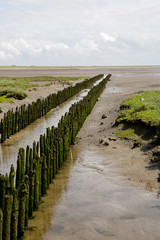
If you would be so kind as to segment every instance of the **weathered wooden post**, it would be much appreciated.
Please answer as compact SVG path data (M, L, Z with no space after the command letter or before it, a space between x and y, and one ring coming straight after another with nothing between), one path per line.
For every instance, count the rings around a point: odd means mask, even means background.
M0 210L0 240L2 240L3 232L3 213L1 209Z
M37 147L36 151L37 149L37 154L39 157L39 153L40 145L38 140L37 144L36 149Z
M18 217L18 190L16 189L14 189L13 196L13 204L11 218L11 240L17 240L17 233Z
M13 197L12 195L5 195L4 207L5 211L3 213L3 240L10 240L11 232L11 213L12 209Z
M16 177L16 189L18 189L18 191L21 183L21 158L20 153L18 153L17 162Z
M26 191L26 195L25 210L25 228L29 227L28 226L29 212L29 177L27 174L25 177Z
M33 143L33 159L36 159L37 155L37 146L35 140Z
M43 135L40 135L40 155L41 157L43 153L44 155L44 140Z
M27 193L26 184L23 182L20 186L19 202L19 208L18 223L18 236L19 238L23 237L24 233L25 225L25 217L26 205L25 207L26 203L26 197Z
M14 182L15 172L14 167L15 166L11 165L10 174L9 175L10 189L10 193L12 194L14 190L15 186L14 187Z
M0 175L0 207L3 212L4 208L4 199L6 192L6 183L5 176L1 174Z
M25 168L26 166L25 173L27 175L29 175L30 167L30 155L29 157L30 152L30 148L27 144L26 151L26 161Z
M42 184L42 195L46 195L47 193L48 184L47 183L47 168L46 157L47 156L43 155L42 168L42 182L41 180Z
M29 174L29 218L32 218L33 214L34 200L34 177L35 173L32 169Z
M10 195L10 183L8 174L7 172L5 176L6 186L6 194L9 195Z
M25 174L25 150L22 148L20 148L19 151L21 159L21 182L24 178Z
M37 156L35 160L34 158L34 166L35 176L34 191L34 210L38 210L39 204L39 157Z

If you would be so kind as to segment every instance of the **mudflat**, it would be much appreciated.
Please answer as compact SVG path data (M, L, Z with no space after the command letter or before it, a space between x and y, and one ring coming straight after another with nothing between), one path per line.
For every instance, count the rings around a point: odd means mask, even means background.
M157 67L153 68L138 68L117 68L109 69L112 75L111 80L107 85L100 99L95 106L91 114L87 119L77 138L77 144L82 146L85 148L99 148L101 152L107 157L103 164L112 164L114 171L120 172L122 176L125 176L126 181L131 185L138 186L148 191L152 191L157 193L157 198L159 194L160 183L157 180L159 169L159 165L154 166L150 164L151 152L145 150L143 151L139 148L133 148L133 142L116 138L114 134L115 129L113 126L118 115L120 104L131 95L139 91L154 90L160 90L160 68ZM102 118L102 115L106 115L106 118Z
M136 148L132 149L132 142L115 138L113 125L118 115L120 105L123 101L134 93L139 91L154 90L160 90L160 67L153 67L80 67L68 68L28 69L0 69L0 76L14 76L12 77L25 76L68 76L91 77L100 74L112 74L111 80L107 85L105 90L98 101L89 117L87 119L84 125L78 135L76 143L84 148L99 148L107 157L111 156L113 166L125 177L129 184L141 186L141 187L150 191L159 191L159 184L157 181L159 170L158 168L152 168L149 163L150 159L149 152L141 151L140 148ZM28 90L28 97L22 101L15 100L14 103L7 103L1 104L1 106L10 109L22 104L27 104L39 97L45 97L51 93L62 89L68 85L58 83L54 83L50 88L45 87ZM102 139L107 139L109 145L100 143ZM107 117L102 119L104 113ZM75 84L75 82L71 82L71 84Z
M73 145L67 161L50 187L48 194L43 200L44 202L40 206L39 211L35 213L36 217L29 222L29 228L25 233L24 239L72 239L76 240L87 239L138 239L142 240L147 239L159 239L159 198L159 185L157 178L159 171L157 168L152 169L149 162L150 160L148 151L143 151L139 148L133 148L133 141L122 140L114 136L114 124L119 112L119 107L122 101L138 91L147 90L160 90L160 68L110 68L106 68L104 74L112 73L112 76L101 96L94 107L92 112L87 118L76 139L75 145ZM88 75L92 75L90 67ZM101 73L97 70L93 75Z

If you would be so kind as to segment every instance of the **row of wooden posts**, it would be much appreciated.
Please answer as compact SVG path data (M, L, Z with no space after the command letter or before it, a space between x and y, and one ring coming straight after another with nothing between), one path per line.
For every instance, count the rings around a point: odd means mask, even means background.
M92 109L110 77L109 75L101 81L99 85L95 86L89 91L88 95L79 102L71 106L68 113L63 116L59 122L58 127L47 128L46 134L40 136L39 142L33 142L33 147L26 146L26 150L20 147L17 159L17 167L16 173L12 164L9 175L0 175L0 240L15 240L24 236L24 232L28 225L28 219L32 218L33 214L33 211L37 210L42 200L42 196L47 195L47 190L64 162L66 160L71 146L74 142L77 134L84 122L86 118L90 113Z
M101 78L104 75L99 75L92 78L86 80L80 83L78 83L74 86L68 86L70 87L64 89L56 94L51 94L46 98L40 99L40 98L30 104L26 105L22 105L21 107L17 107L15 111L11 110L4 114L4 118L2 120L1 118L0 126L1 142L3 142L12 135L24 128L28 125L35 121L37 119L47 114L49 111L65 101L83 89L87 87L92 83Z

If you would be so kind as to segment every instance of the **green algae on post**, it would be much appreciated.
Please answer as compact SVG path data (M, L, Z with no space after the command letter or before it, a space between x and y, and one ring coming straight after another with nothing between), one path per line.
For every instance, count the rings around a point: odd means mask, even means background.
M11 195L5 195L4 203L4 207L5 211L3 213L3 239L5 240L9 240L11 235L11 216L12 208L13 200L13 196Z

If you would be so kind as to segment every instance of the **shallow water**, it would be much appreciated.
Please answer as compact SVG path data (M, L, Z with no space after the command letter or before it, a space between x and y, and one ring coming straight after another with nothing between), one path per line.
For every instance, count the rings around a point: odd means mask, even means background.
M123 178L118 175L111 162L113 156L107 156L97 149L91 149L85 150L75 145L76 146L72 146L70 155L63 169L61 170L50 189L48 195L44 200L45 202L40 206L40 210L34 220L30 221L30 230L33 226L35 231L27 231L24 238L29 240L33 239L58 240L97 240L111 239L120 240L124 239L128 240L132 240L136 239L141 240L152 240L159 239L160 230L160 201L152 194L127 185ZM106 158L108 158L108 162L106 165Z
M32 146L33 142L34 141L38 141L40 136L40 135L45 133L47 128L53 126L57 127L59 121L64 114L68 111L72 104L73 104L79 101L85 96L86 96L89 90L90 89L85 89L80 93L76 95L64 103L60 105L55 109L51 110L46 116L42 117L31 124L24 129L12 136L4 142L5 143L0 144L0 173L4 174L8 172L9 172L11 164L12 164L16 167L16 163L17 159L18 151L20 147L26 148L27 145Z
M114 93L123 92L123 88L117 87L109 87L111 88L106 88L105 91L105 93Z
M88 93L90 89L84 89L79 93L74 96L67 101L60 105L56 108L52 110L46 115L45 116L38 119L28 126L5 141L4 143L0 144L0 172L1 174L5 174L9 172L11 164L13 164L16 170L16 164L18 152L20 147L26 148L28 144L31 148L34 141L39 141L39 139L40 135L46 133L46 129L53 126L57 127L59 121L60 121L61 117L65 115L66 112L68 112L71 105L83 99ZM103 77L94 83L91 87L93 87L99 84L106 76L105 74Z

